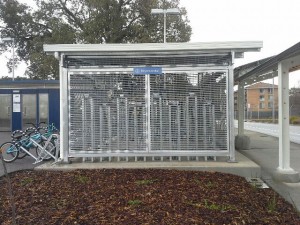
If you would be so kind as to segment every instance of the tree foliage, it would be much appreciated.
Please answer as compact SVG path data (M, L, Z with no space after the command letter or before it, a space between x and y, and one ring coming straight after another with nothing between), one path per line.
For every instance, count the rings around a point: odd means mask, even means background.
M53 56L47 56L43 51L43 44L99 43L138 43L163 42L163 15L151 15L151 8L172 8L176 7L180 8L181 16L176 15L168 15L167 22L167 42L186 42L190 40L191 30L185 9L179 7L180 0L35 0L36 7L21 3L16 0L2 0L0 4L0 29L2 37L14 37L16 41L16 45L17 55L16 60L23 60L29 65L26 73L30 78L37 79L45 79L58 78L58 64ZM1 45L1 52L8 50L8 46Z

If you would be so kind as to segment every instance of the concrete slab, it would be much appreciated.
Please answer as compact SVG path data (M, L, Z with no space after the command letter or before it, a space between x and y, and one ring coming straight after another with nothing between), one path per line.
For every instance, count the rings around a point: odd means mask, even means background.
M22 159L18 159L15 161L11 163L5 163L8 173L10 173L22 170L30 170L37 166L42 164L43 162L37 164L33 164L35 160L29 156L26 156L26 157ZM11 132L0 132L0 145L4 144L3 143L11 140ZM0 159L0 177L4 175L4 168L2 163Z
M69 164L52 164L51 162L45 163L35 168L35 170L56 170L65 171L79 169L124 169L122 168L131 169L156 168L163 169L175 169L186 170L209 171L214 171L233 174L245 177L261 177L261 171L260 166L253 162L243 155L237 152L236 157L238 163L233 163L213 161L163 161L143 162L145 161L127 162L123 161L119 162L73 162Z
M261 166L261 178L273 189L277 192L288 201L300 212L300 183L290 183L284 182L280 179L276 179L274 176L278 168L279 162L279 143L278 138L274 137L264 134L251 131L245 131L245 135L249 136L251 141L249 150L245 150L239 151L244 155L256 163ZM291 153L291 165L292 169L297 173L294 174L300 173L300 145L295 143L291 143L290 147Z

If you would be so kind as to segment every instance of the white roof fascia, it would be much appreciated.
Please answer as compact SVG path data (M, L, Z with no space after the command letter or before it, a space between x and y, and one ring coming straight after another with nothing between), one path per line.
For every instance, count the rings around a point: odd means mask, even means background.
M239 42L194 42L188 43L149 43L127 44L44 44L44 51L51 54L56 52L63 53L67 55L71 55L78 54L86 55L87 53L92 54L106 53L110 54L121 53L134 53L151 52L155 53L159 52L164 53L179 52L177 51L188 52L229 52L233 51L238 52L250 52L259 51L263 46L263 41L243 41Z

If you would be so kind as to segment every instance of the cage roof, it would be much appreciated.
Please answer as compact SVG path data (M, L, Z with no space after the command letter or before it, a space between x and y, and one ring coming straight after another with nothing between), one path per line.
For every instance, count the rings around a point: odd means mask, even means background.
M260 51L263 45L262 41L245 41L241 42L214 42L180 43L149 43L127 44L44 44L44 51L50 54L54 54L55 52L62 53L66 55L88 55L95 54L122 55L122 54L126 55L130 54L137 55L142 53L153 54L175 54L181 54L197 52L214 53L229 52L233 51L237 53L242 53L252 51Z
M60 54L64 54L64 67L101 67L105 66L112 67L143 66L141 65L154 66L173 66L184 65L227 66L231 64L233 54L235 58L243 57L243 53L247 51L260 51L262 45L262 41L250 41L246 42L213 42L191 43L149 43L127 44L62 44L44 45L44 51L50 54L54 54L57 58Z

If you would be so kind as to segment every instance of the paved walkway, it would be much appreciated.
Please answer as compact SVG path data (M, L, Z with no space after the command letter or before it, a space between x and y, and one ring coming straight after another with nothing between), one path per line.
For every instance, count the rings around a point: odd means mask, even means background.
M292 184L275 182L272 178L272 175L278 166L279 158L279 147L278 138L255 132L246 130L245 135L249 136L251 141L250 148L251 149L247 150L239 151L243 154L254 161L256 163L261 166L262 179L282 196L297 207L298 211L300 211L300 183ZM291 151L291 167L296 171L300 173L300 144L291 143L290 149Z
M16 171L29 169L33 169L35 167L39 165L41 165L41 163L37 164L33 164L34 160L30 156L26 156L26 157L20 160L17 160L11 163L6 163L6 167L9 173ZM11 136L10 138L11 133L9 132L0 132L0 146L3 143L11 140ZM4 175L4 169L2 163L0 159L0 177Z
M278 137L279 135L279 125L277 124L266 123L252 122L244 122L244 129L247 130L263 133L271 136ZM300 126L290 125L289 127L290 141L297 144L300 144ZM235 120L235 127L238 127L238 122L239 121Z

